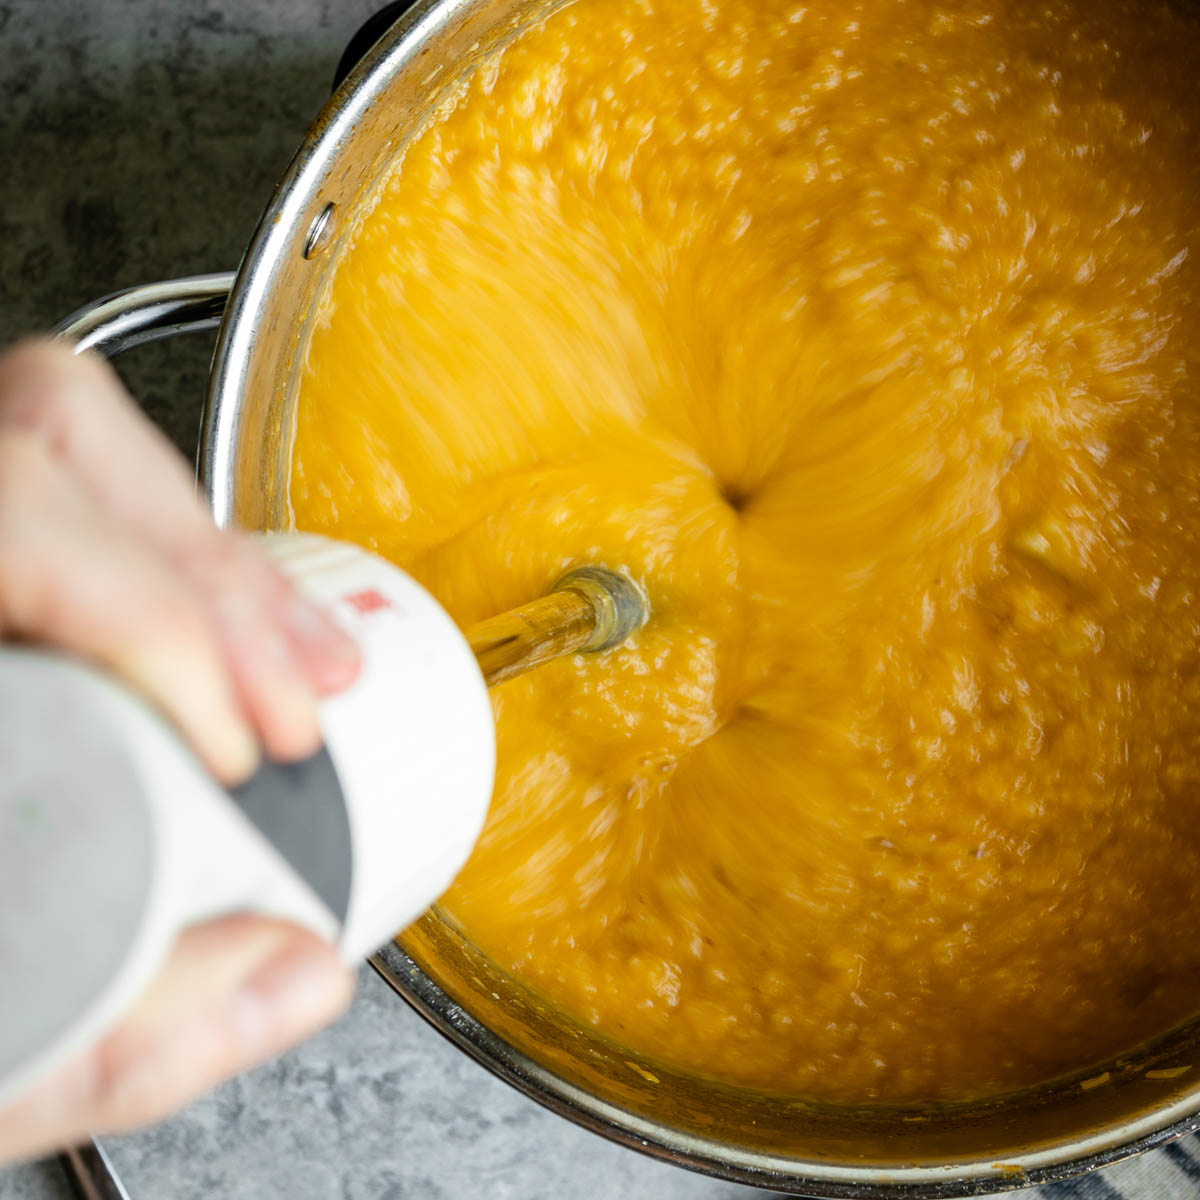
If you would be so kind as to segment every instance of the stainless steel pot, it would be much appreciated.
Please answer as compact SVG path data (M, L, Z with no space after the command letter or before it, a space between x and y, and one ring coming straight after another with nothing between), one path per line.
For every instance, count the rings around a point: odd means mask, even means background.
M928 1109L838 1108L744 1092L663 1068L570 1022L483 958L436 909L373 960L374 967L420 1014L473 1058L541 1103L612 1140L694 1170L779 1190L823 1197L942 1197L983 1194L1068 1177L1132 1155L1200 1127L1200 1021L1084 1076L989 1103ZM136 289L94 304L65 323L62 330L110 354L155 337L219 325L200 454L200 473L218 523L270 529L287 526L286 486L296 367L329 266L377 180L441 96L486 53L546 11L547 0L420 0L350 74L313 126L270 202L237 275L204 276Z

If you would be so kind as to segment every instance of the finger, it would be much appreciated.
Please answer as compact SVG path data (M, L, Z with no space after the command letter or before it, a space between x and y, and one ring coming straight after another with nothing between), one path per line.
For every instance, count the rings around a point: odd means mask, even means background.
M89 659L121 676L160 707L178 726L219 778L232 783L252 772L259 756L257 740L233 691L212 620L185 583L94 505L34 437L0 428L0 633L46 642Z
M32 341L17 347L0 360L0 423L17 424L41 434L105 506L121 522L164 553L192 563L197 584L216 596L229 581L218 571L207 574L202 568L222 553L212 547L222 539L195 493L194 482L176 450L141 413L107 363L93 354L75 354L64 343ZM261 554L253 554L241 560L258 562L257 582L281 598L285 625L291 640L301 648L316 685L341 686L357 667L357 652L351 639L321 610L303 598Z
M312 683L323 696L338 691L353 681L361 667L361 657L357 644L324 610L304 597L296 586L274 567L256 545L252 565L261 575L259 588L274 625L284 631Z
M289 594L278 602L281 623L308 676L322 695L333 694L347 687L357 676L361 668L361 654L354 640L324 612L298 595L292 587Z
M347 686L359 670L359 653L354 641L327 616L302 596L265 557L260 547L245 535L210 529L174 553L172 560L214 616L225 660L240 698L270 755L277 759L299 759L312 753L321 742L316 698Z
M302 758L314 752L320 744L316 688L277 617L276 587L286 592L287 585L273 581L269 567L259 566L257 549L240 535L226 534L198 541L176 560L176 566L213 615L221 646L221 654L243 705L260 734L265 749L273 758L287 760Z
M38 434L115 519L184 572L214 616L236 688L269 753L288 759L308 755L318 742L315 694L344 687L358 671L358 653L352 641L330 618L309 602L247 540L233 548L229 535L217 530L196 496L193 481L176 451L142 415L107 364L91 354L74 355L62 343L23 344L0 361L0 424L17 425Z
M162 1118L231 1075L274 1056L342 1014L353 992L353 979L332 948L311 935L285 923L238 915L207 923L181 934L163 971L118 1026L79 1059L41 1083L0 1116L0 1161L39 1153L76 1142L87 1134L125 1131Z
M65 342L33 340L19 344L0 357L0 425L34 432L119 522L140 535L155 530L158 540L189 537L210 522L198 497L192 472L160 431L144 418L106 361L92 354L75 354Z

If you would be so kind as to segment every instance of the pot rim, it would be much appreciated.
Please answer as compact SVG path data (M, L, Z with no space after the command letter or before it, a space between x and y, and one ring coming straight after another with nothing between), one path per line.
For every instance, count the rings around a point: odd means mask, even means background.
M371 966L424 1020L483 1067L546 1108L611 1141L654 1158L707 1175L746 1184L838 1200L915 1200L919 1197L979 1196L1064 1180L1143 1153L1200 1129L1200 1092L1085 1136L999 1161L981 1159L939 1167L842 1165L739 1149L629 1112L577 1087L499 1037L438 986L400 946L392 942L371 958ZM322 179L346 138L400 72L421 55L422 47L478 0L417 0L344 80L313 123L265 209L238 270L219 329L203 420L197 468L218 526L231 526L235 519L235 451L246 398L245 384L255 336L256 313L264 310L281 256L294 251L296 227L306 215L320 211Z
M209 499L215 521L221 528L235 524L235 447L245 408L245 384L255 336L255 314L263 309L282 258L293 251L295 229L308 215L308 244L323 234L328 217L320 190L329 166L376 100L387 91L393 77L421 56L423 46L478 0L417 0L347 75L311 125L265 209L239 265L219 327L203 414L197 465L200 482Z
M1005 1160L918 1167L872 1167L839 1165L737 1149L713 1139L687 1134L672 1126L632 1114L572 1084L496 1035L429 977L401 946L391 942L369 959L374 971L431 1026L480 1065L546 1108L607 1139L651 1157L712 1177L826 1200L948 1200L952 1197L977 1197L1066 1180L1130 1158L1200 1130L1200 1116L1193 1096L1114 1129Z

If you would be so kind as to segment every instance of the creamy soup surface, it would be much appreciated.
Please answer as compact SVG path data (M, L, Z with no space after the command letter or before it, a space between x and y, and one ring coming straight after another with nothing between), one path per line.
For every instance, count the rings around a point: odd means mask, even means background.
M494 690L499 776L487 832L443 906L485 952L574 1019L653 1059L740 1085L839 1102L910 1102L989 1095L1090 1066L1180 1022L1200 1007L1200 110L1198 22L1180 8L1074 0L575 0L481 65L411 142L340 258L305 353L289 489L295 526L360 541L414 573L464 626L540 595L572 564L601 563L630 572L651 599L653 621L620 650L557 662Z

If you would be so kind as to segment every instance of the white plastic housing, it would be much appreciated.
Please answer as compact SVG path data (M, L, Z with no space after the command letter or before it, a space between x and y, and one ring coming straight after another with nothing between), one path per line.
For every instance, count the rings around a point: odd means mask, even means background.
M0 961L0 1104L98 1038L149 982L181 928L224 912L249 911L293 920L338 943L347 962L366 956L422 913L450 883L469 855L487 814L494 769L494 731L488 694L470 649L446 613L408 575L359 549L317 537L271 535L268 550L306 593L329 607L362 647L364 668L353 686L322 704L321 722L345 803L351 832L350 899L343 924L198 764L195 757L151 707L97 671L44 651L0 649Z
M361 646L364 669L353 686L323 703L321 718L326 742L341 781L351 820L354 862L350 907L341 941L346 958L353 962L376 949L419 915L446 889L467 859L482 828L492 793L495 761L494 721L487 689L470 648L450 617L421 586L394 566L347 544L309 535L267 535L268 551L309 597L326 606Z

